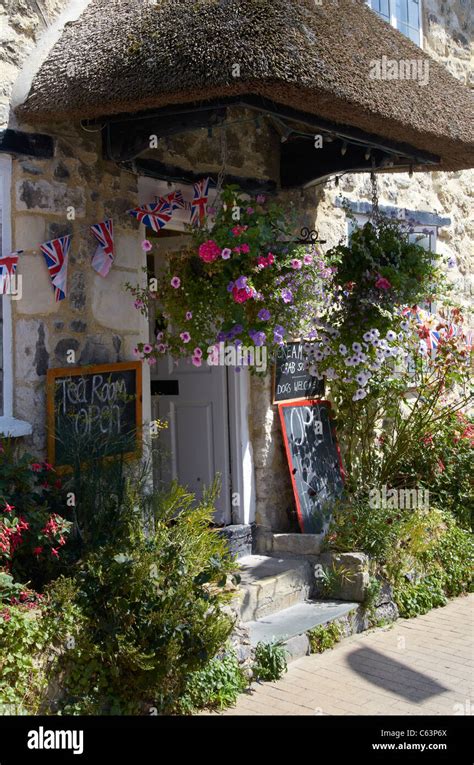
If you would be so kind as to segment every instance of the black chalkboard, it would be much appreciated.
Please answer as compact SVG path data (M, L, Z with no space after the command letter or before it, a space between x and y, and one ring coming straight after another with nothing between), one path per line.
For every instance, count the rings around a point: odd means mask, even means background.
M279 404L280 418L296 504L298 520L302 532L324 534L328 527L334 502L343 490L343 473L339 449L331 422L329 401L306 401Z
M48 450L48 460L58 468L93 459L121 454L125 456L137 455L140 447L142 388L141 361L72 368L50 369L47 374Z
M299 341L291 341L283 345L278 349L275 360L274 377L274 390L273 403L284 401L313 398L320 398L324 393L324 381L318 380L305 369L305 356L303 348L304 343Z

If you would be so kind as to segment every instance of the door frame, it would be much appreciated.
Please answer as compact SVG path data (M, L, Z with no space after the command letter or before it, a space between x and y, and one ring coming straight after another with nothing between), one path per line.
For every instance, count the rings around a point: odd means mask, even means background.
M231 477L231 524L252 524L255 520L255 478L253 454L249 428L250 406L250 373L245 367L238 373L229 367L226 374L227 382L228 427ZM188 184L174 184L147 177L139 176L138 181L139 204L148 204L154 200L155 196L162 196L179 189L192 195L192 187ZM167 225L168 230L186 233L185 222L181 220L171 220ZM147 374L148 382L146 389L144 385L144 405L146 397L147 407L151 414L151 398L150 375ZM146 238L146 227L141 223L142 238Z

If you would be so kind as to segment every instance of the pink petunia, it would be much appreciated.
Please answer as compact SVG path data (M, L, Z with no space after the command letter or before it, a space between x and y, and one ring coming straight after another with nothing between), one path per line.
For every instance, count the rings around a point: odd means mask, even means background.
M185 319L187 320L191 320L193 316L193 313L191 311L187 311L185 315Z
M147 241L146 239L142 241L141 246L141 247L144 252L149 252L152 248L152 244L148 239Z
M192 360L193 365L197 367L200 367L202 364L202 357L200 356L193 355Z
M386 290L391 289L392 286L388 279L384 278L386 277L379 276L376 282L375 281L375 286L377 289L381 289Z
M221 253L221 249L214 240L208 240L200 245L198 252L200 259L207 263L212 263L219 257Z
M152 352L153 348L153 346L152 345L147 343L148 344L144 344L143 349L143 353L148 354Z
M311 264L313 260L313 256L311 254L307 253L308 254L305 254L303 259L304 263L304 264L309 265Z
M181 283L181 281L179 277L178 276L174 276L171 280L171 286L176 289L177 289L180 287Z
M189 332L185 331L185 332L180 333L180 337L183 342L183 343L187 343L191 340L191 336Z
M302 263L300 259L295 258L290 261L290 263L292 268L296 270L298 270L302 268Z
M232 253L232 250L229 248L224 248L221 253L221 255L222 259L226 260L230 258Z
M202 357L202 352L201 348L197 347L195 349L194 347L193 355L197 357Z
M246 254L247 254L250 252L250 248L248 244L246 243L245 243L241 245L240 248L241 253Z

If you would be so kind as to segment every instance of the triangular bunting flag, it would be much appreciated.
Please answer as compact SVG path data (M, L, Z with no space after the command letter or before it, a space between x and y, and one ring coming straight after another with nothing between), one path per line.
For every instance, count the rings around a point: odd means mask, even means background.
M91 231L99 242L99 244L92 258L91 265L94 270L103 277L107 276L113 263L114 257L113 222L111 218L100 223L94 224L90 227Z
M18 250L6 256L0 257L0 294L8 294L12 291L11 282L15 280L15 276L18 263L18 257L24 250Z
M210 177L203 179L194 184L194 190L193 199L191 207L191 223L194 225L201 225L206 214L209 189Z
M53 285L56 303L62 300L66 297L67 291L67 275L68 257L71 240L71 235L67 235L50 241L39 246L44 256L50 275L51 281Z

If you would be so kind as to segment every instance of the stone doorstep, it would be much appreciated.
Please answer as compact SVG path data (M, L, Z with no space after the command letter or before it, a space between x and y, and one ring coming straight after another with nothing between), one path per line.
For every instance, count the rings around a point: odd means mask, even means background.
M239 592L237 596L240 600L239 607L241 619L245 622L259 619L292 606L308 599L312 595L313 577L311 565L308 560L300 558L293 558L271 557L259 555L250 555L239 559L239 573L241 577Z
M314 627L342 620L343 634L352 633L359 630L356 617L360 604L355 602L308 600L254 621L247 622L245 626L249 629L251 645L255 647L258 642L270 643L274 640L282 641L288 652L288 661L310 654L310 644L306 633Z

